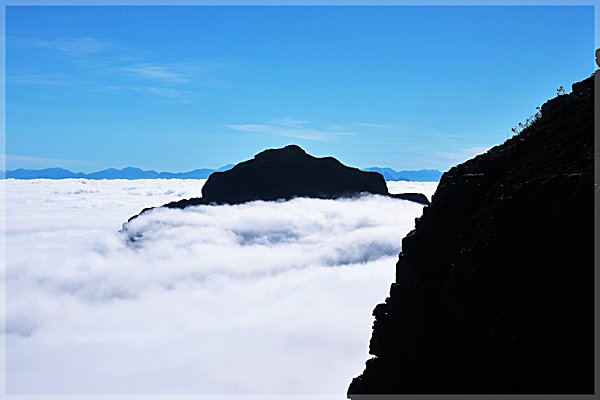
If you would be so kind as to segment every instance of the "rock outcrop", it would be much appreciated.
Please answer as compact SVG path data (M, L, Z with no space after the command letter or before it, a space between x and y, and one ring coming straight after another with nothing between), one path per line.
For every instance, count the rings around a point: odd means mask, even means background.
M238 204L258 200L268 201L279 200L288 200L298 197L329 199L354 196L366 193L389 196L426 205L430 203L425 195L419 193L389 194L384 178L380 173L362 170L346 166L333 157L318 158L308 154L297 145L289 145L279 149L269 149L255 155L253 159L239 163L229 170L212 172L202 189L202 197L185 199L168 203L163 206L169 208L184 208L190 206L205 205ZM130 221L153 208L146 208L139 214L129 219Z
M389 196L395 198L399 199L412 201L421 204L425 205L429 205L430 204L429 200L424 194L420 193L401 193L399 194L389 194Z
M280 149L269 149L255 155L253 159L238 164L228 171L212 173L202 189L202 197L206 203L227 204L237 204L255 200L265 200L290 199L296 197L327 198L349 197L361 193L387 195L388 191L384 178L379 174L345 166L333 157L316 158L310 155L296 145L290 145Z
M349 397L358 399L360 394L472 393L485 394L538 394L594 393L594 83L592 77L573 85L573 92L549 101L542 108L541 117L522 132L484 154L453 168L444 174L430 206L425 208L414 229L402 240L402 250L396 268L396 279L385 302L376 306L374 327L369 351L374 357L367 361L364 373L353 380L349 388Z

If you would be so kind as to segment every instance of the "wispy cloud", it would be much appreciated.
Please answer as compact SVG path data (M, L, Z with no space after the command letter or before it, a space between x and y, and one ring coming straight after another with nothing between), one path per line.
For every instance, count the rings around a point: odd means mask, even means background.
M362 122L358 122L354 124L354 125L362 127L371 128L383 129L387 129L392 127L392 125L388 123L372 123Z
M135 74L137 76L150 79L168 83L186 83L190 81L182 72L178 72L173 66L152 64L148 63L143 63L141 64L133 65L123 68L123 71Z
M71 55L92 54L99 54L110 48L112 44L110 41L88 36L81 36L83 37L67 38L56 38L48 40L35 40L34 43L36 46L58 51L64 53Z
M270 135L289 137L308 140L325 141L331 140L337 137L342 136L355 135L355 133L347 130L335 130L310 127L308 121L297 120L293 118L290 117L286 118L273 120L268 123L258 124L230 124L225 126L231 129L244 132L249 132Z
M146 86L142 85L138 86L132 85L115 85L111 86L106 86L98 89L97 91L103 93L115 94L116 93L133 93L150 94L162 97L180 100L186 102L191 100L192 96L192 92L188 90L170 87L150 86Z
M0 154L0 165L5 165L7 169L22 168L37 168L62 167L72 167L85 165L89 163L86 161L67 159L42 157L26 155L8 154Z
M48 39L16 37L10 37L9 46L34 49L43 49L51 52L65 63L64 67L70 74L45 73L40 71L33 71L7 75L8 83L28 85L80 85L86 87L86 92L106 93L125 92L152 95L161 97L191 101L195 87L202 85L213 85L217 82L220 87L224 81L215 77L217 73L231 64L222 61L204 60L173 62L166 63L155 60L152 56L130 48L110 39L87 36L61 37Z
M76 78L71 75L62 73L40 73L34 74L12 74L6 77L6 83L16 85L34 85L55 86L76 85L80 85L90 83L85 80Z

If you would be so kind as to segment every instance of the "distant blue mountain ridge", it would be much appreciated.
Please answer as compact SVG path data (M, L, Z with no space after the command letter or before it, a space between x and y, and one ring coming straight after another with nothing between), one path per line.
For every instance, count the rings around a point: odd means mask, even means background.
M130 180L141 179L203 179L208 177L212 172L229 170L233 167L232 163L217 169L210 169L206 168L191 170L193 171L175 173L169 172L159 172L152 170L144 170L132 167L128 167L121 169L111 168L96 172L89 173L73 172L62 168L32 169L20 169L4 171L0 171L3 178L26 179L61 179L76 178L100 180L105 179L126 179Z
M0 171L1 178L12 179L62 179L75 178L101 180L104 179L126 179L130 180L141 179L205 179L213 172L225 171L230 169L235 165L229 164L217 169L211 169L205 168L184 172L175 173L171 172L159 172L152 170L144 170L133 167L128 167L121 169L111 168L96 172L89 173L73 172L62 168L32 169L20 169L4 171ZM377 172L383 175L386 181L439 181L442 173L436 170L396 171L390 168L384 168L372 167L363 169L365 171Z
M377 172L383 175L386 181L411 181L428 182L439 181L443 173L437 170L425 169L420 170L396 171L390 168L369 167L371 168L365 168L364 171L368 171Z

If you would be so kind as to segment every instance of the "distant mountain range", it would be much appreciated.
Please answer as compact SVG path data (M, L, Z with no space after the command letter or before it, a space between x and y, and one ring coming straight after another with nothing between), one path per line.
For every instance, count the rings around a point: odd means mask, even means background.
M18 179L58 179L77 178L101 180L102 179L127 179L131 180L138 179L203 179L208 177L212 172L229 170L233 167L232 163L217 169L196 169L192 171L176 173L168 172L159 172L152 170L144 170L132 167L128 167L121 169L110 168L100 171L87 174L80 172L74 172L61 168L51 168L38 170L32 169L23 169L9 170L5 172L0 170L2 177Z
M396 171L390 168L369 167L371 168L366 168L363 170L368 171L377 172L383 175L386 181L420 181L418 182L434 181L436 182L440 180L442 173L437 170L430 170L426 169L410 171Z
M144 170L132 167L128 167L121 169L111 168L96 172L89 173L73 172L62 168L32 169L20 169L4 171L0 171L1 178L28 179L63 179L72 178L93 179L97 180L106 179L127 179L131 180L138 179L205 179L213 172L225 171L232 168L234 164L229 164L217 169L196 169L192 171L176 173L168 172L159 172L152 170ZM387 181L439 181L442 173L436 170L396 171L390 168L385 168L371 167L363 170L381 173Z

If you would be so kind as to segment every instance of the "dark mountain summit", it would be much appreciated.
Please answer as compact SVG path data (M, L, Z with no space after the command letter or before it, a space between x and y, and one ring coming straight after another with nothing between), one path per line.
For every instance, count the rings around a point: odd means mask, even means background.
M169 208L182 208L198 205L238 204L258 200L268 201L279 200L287 200L298 197L329 199L354 196L364 193L383 195L427 205L429 201L426 196L420 193L389 194L384 178L380 173L364 171L344 165L333 157L318 158L308 154L297 145L289 145L279 149L269 149L255 155L253 159L239 163L230 170L212 173L202 188L202 197L175 201L162 206ZM152 209L147 207L140 214Z
M414 229L402 240L402 250L396 268L396 282L392 284L389 297L372 312L376 319L369 349L372 355L363 374L352 381L348 396L364 394L467 393L543 394L594 393L594 81L591 77L573 85L573 93L558 96L544 104L539 117L519 134L483 154L444 173L430 206L425 208Z
M202 190L202 198L209 203L221 203L236 204L256 200L290 199L294 197L333 198L356 195L363 192L384 195L388 193L385 181L380 174L362 171L356 168L347 167L332 157L317 158L310 155L296 145L290 145L280 149L269 149L258 154L251 160L240 163L229 171L212 173Z

